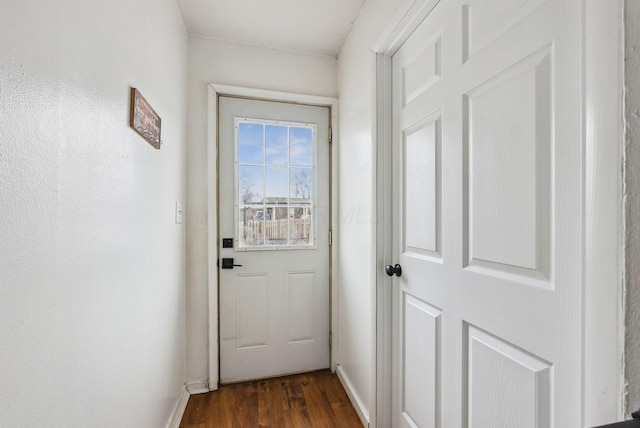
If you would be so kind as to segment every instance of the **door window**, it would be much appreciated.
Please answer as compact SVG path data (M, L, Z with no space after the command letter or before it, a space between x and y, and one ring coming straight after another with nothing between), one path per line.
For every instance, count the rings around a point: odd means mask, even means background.
M236 228L236 248L240 250L266 250L315 248L314 217L314 201L316 177L316 152L317 124L311 124L242 118L235 118Z

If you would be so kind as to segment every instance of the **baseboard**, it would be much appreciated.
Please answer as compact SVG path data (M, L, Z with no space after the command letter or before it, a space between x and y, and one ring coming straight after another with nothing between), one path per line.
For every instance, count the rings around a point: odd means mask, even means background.
M336 367L336 372L339 379L343 386L364 427L369 427L369 413L363 403L359 396L356 394L351 382L339 363Z
M208 380L204 380L202 381L198 381L190 382L186 384L187 391L192 395L197 394L206 393L210 392L209 386L209 382Z
M183 387L173 412L165 428L179 428L181 422L187 405L188 401L190 395L185 386Z

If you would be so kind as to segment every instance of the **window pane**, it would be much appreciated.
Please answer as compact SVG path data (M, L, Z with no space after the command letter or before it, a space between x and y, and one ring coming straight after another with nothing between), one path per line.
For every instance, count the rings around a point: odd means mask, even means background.
M311 245L311 226L312 222L311 215L311 207L298 207L296 208L290 208L290 215L289 219L290 225L289 227L290 231L290 245Z
M284 126L279 126L267 125L265 128L265 140L266 164L277 165L288 165L288 127Z
M267 167L266 170L266 203L269 204L278 204L276 205L288 204L289 190L289 168Z
M239 210L239 247L245 247L263 245L264 241L264 210L262 207L258 208L241 206Z
M237 236L239 248L273 249L291 246L300 247L314 245L312 209L315 183L315 138L313 127L304 124L295 125L272 121L263 121L256 119L243 119L238 122L236 147L237 153L237 209L238 223Z
M265 233L265 245L283 246L288 245L288 224L287 219L288 207L279 207L275 206L266 208Z
M239 204L261 204L264 200L264 167L260 166L246 166L243 165L239 166L238 177Z
M313 133L311 128L300 128L290 127L290 165L295 166L313 166Z
M238 147L238 163L263 164L264 160L264 138L263 140L264 125L258 124L240 122L238 125L238 139L237 143Z
M313 195L312 193L313 189L313 173L311 168L291 168L290 171L291 176L290 183L290 204L311 204Z

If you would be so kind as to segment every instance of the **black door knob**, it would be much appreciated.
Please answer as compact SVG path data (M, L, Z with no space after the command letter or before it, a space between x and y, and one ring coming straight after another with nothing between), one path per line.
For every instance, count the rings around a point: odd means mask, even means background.
M395 266L387 265L385 269L388 276L392 276L394 275L398 277L400 277L402 273L402 269L400 265L399 264L395 264Z

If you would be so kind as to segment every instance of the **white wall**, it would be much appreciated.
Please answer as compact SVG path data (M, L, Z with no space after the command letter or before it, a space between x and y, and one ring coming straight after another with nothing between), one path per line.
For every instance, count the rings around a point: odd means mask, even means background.
M626 259L627 292L626 305L626 335L625 339L626 367L626 375L628 390L628 412L635 411L640 408L640 250L640 65L640 2L633 0L625 0L625 39L626 43L625 80L626 154L626 201L627 205L626 220L627 236Z
M340 212L339 269L339 361L343 375L348 379L367 419L371 419L369 414L374 411L375 395L375 315L376 253L376 181L375 177L376 153L376 57L371 50L402 1L398 0L368 0L339 55L338 74L340 101L340 159L339 166L340 188L339 208Z
M336 64L335 58L265 48L216 40L190 35L188 61L188 119L187 192L187 281L188 285L187 304L187 381L196 383L208 380L209 375L208 360L208 311L209 281L215 286L217 272L208 272L208 250L207 199L210 192L215 192L207 183L207 160L209 147L207 147L207 84L211 83L295 93L333 97L337 97Z
M67 0L5 0L0 17L0 250L0 427L160 427L166 424L183 388L185 369L185 226L174 224L174 201L185 199L186 127L186 33L175 0ZM162 150L155 150L129 127L129 86L138 87L162 118Z

